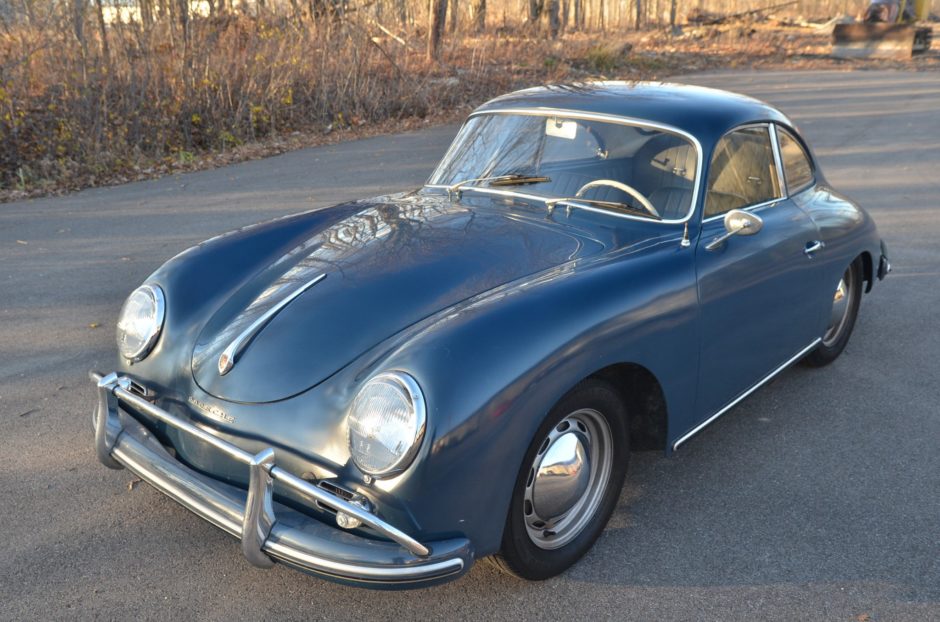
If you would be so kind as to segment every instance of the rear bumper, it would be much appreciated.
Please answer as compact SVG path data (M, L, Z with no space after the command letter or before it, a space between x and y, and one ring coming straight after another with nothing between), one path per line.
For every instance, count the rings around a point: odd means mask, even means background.
M886 246L883 240L881 242L881 254L877 271L877 276L879 280L882 280L891 272L892 268L888 258Z
M99 460L111 468L126 468L158 490L209 522L240 539L244 555L254 566L269 567L276 560L303 571L341 582L368 587L422 587L458 577L468 570L473 560L469 541L463 538L421 544L372 513L283 470L275 464L273 450L269 449L253 455L159 408L132 392L126 379L113 374L104 377L92 372L91 377L98 385L99 397L95 420L95 442ZM249 471L249 490L245 491L196 472L174 458L152 434L123 407L123 403L205 441L219 450L244 463ZM357 519L391 541L373 540L327 525L273 501L272 491L275 480L317 502Z

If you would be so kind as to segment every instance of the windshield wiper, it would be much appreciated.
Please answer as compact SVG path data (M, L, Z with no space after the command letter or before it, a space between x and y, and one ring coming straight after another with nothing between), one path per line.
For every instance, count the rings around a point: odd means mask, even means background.
M566 197L562 198L547 199L545 202L550 211L559 203L567 204L570 206L580 203L599 206L614 209L619 209L635 213L656 220L662 220L661 216L655 215L645 209L640 208L621 202L582 198L583 197Z
M546 176L536 176L517 174L505 174L503 175L491 176L464 180L451 185L446 188L449 195L455 192L459 192L465 186L477 183L487 183L491 186L508 186L550 182L550 178Z

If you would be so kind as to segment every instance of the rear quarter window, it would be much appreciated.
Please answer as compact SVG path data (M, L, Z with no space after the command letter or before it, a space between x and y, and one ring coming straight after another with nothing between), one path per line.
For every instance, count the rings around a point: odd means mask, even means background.
M791 194L803 190L814 182L815 177L812 162L800 142L788 131L778 126L778 139L781 157L788 190Z

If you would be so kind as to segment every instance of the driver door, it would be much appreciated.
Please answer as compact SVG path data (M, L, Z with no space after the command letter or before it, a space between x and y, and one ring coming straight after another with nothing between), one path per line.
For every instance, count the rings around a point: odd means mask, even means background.
M700 367L697 411L700 421L713 416L811 343L818 335L818 317L813 298L814 263L806 251L819 237L819 231L810 217L785 196L777 156L768 124L744 126L727 134L716 147L710 168L702 228L695 252L696 258L701 327ZM710 250L706 246L725 232L723 217L730 209L743 209L760 217L764 223L758 233L749 236L735 235Z

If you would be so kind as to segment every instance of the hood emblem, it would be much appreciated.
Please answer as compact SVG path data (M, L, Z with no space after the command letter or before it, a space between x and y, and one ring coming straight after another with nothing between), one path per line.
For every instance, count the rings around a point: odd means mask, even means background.
M253 322L224 349L218 360L218 370L220 376L224 376L233 368L241 354L261 331L280 311L315 284L326 278L326 274L321 274L303 284L265 312Z

